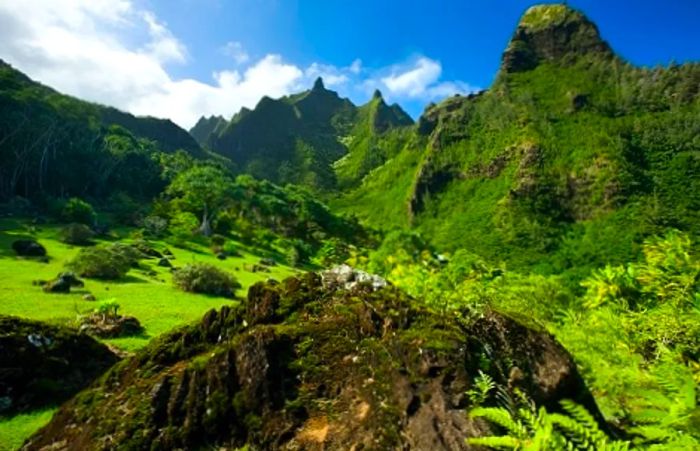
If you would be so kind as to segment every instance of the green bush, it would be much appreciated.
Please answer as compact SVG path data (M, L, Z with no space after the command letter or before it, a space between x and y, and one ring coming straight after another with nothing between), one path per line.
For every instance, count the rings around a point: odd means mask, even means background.
M88 203L78 198L70 198L64 205L61 211L61 217L63 221L90 225L94 223L96 216L96 214L92 206Z
M151 215L144 218L142 223L143 227L144 235L152 237L160 237L164 236L168 228L168 221L164 217Z
M234 276L212 265L203 263L194 263L177 270L173 274L173 281L176 287L184 291L227 297L234 297L236 289L241 288L240 284Z
M88 226L78 223L72 223L62 229L60 235L62 242L73 245L88 245L92 243L91 239L93 238L94 234Z
M67 267L78 274L83 277L109 280L113 280L121 278L125 276L132 265L131 260L118 248L114 246L101 247L86 248L81 250L76 257L67 264Z

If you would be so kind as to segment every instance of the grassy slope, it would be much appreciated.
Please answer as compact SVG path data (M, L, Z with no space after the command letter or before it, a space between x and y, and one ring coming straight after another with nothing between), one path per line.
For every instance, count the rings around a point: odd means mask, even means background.
M72 258L81 248L61 243L57 237L60 227L55 225L42 226L35 234L28 233L20 220L0 220L0 314L13 315L62 324L72 324L78 314L88 312L96 307L101 300L114 299L121 307L120 313L137 317L145 329L145 334L134 337L110 339L104 341L126 351L134 351L144 346L153 338L181 324L197 320L208 310L235 302L225 298L185 293L172 287L170 270L156 266L156 260L144 260L144 265L156 271L158 276L150 277L141 269L131 269L125 281L107 282L85 279L85 288L73 290L70 294L48 294L32 284L32 280L53 278L62 270L64 263ZM233 257L221 262L204 246L193 245L191 250L180 249L156 240L155 246L167 246L176 257L173 264L179 266L194 261L211 263L234 274L243 286L238 295L244 295L251 284L269 278L283 279L295 272L291 268L280 266L272 267L270 273L252 273L243 268L258 262L259 257L247 252L242 252L242 257ZM0 419L0 451L16 449L22 441L51 418L53 408ZM36 238L46 247L51 259L49 263L16 258L10 246L13 240L30 236ZM88 291L96 295L97 301L85 301L81 298ZM119 235L127 235L126 230Z

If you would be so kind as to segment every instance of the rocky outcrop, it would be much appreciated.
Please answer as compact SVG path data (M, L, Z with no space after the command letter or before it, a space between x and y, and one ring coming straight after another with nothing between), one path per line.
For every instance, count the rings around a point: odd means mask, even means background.
M18 256L31 257L41 257L46 256L46 250L44 246L34 240L28 239L21 239L13 242L12 244L12 248Z
M562 61L586 54L595 53L608 57L612 57L613 53L608 44L603 41L595 24L588 20L583 14L564 5L558 4L533 6L525 12L502 58L502 72L519 72L533 69L542 62L549 61Z
M255 284L240 307L208 312L199 324L182 328L163 337L117 367L60 409L51 422L26 443L24 449L183 449L220 448L234 449L247 445L252 449L470 449L464 438L492 433L485 422L468 418L470 399L466 394L482 370L498 383L499 396L514 397L516 389L525 391L535 403L555 409L560 399L574 399L598 415L598 411L569 354L546 332L532 330L507 317L489 311L481 315L436 315L396 288L357 284L348 289L342 284L325 284L318 275L310 273L278 283L272 282Z
M118 357L104 345L85 335L80 334L70 329L13 317L0 317L0 414L13 413L56 404L64 401L86 386L108 368L118 361Z

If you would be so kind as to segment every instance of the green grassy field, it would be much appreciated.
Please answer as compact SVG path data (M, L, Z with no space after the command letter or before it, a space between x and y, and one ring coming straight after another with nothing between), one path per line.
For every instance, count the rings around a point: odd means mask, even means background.
M108 344L129 352L139 350L155 337L181 324L198 320L205 312L237 301L220 297L201 295L182 292L173 286L169 269L157 266L157 259L143 260L140 268L131 270L123 281L109 282L85 279L85 288L72 290L70 294L45 294L40 287L31 284L38 279L49 280L65 269L64 265L79 252L80 247L67 245L58 240L61 225L42 225L34 229L18 219L1 219L0 227L0 315L12 315L65 325L75 325L77 317L94 309L101 301L113 300L120 305L120 314L136 316L146 331L140 336L103 340ZM206 246L190 243L186 250L161 241L151 241L155 248L169 248L175 256L174 266L182 266L193 261L210 263L235 275L243 287L238 293L238 297L245 296L249 286L258 281L273 278L281 280L293 274L296 270L282 265L271 267L269 273L251 272L247 269L261 259L253 252L248 252L243 244L237 243L242 256L218 260ZM48 409L0 419L0 451L16 449L25 438L48 421L55 410ZM10 245L13 241L21 238L34 238L46 247L50 259L48 263L16 257ZM129 230L117 230L113 240L128 241ZM90 291L97 301L86 301L81 298Z

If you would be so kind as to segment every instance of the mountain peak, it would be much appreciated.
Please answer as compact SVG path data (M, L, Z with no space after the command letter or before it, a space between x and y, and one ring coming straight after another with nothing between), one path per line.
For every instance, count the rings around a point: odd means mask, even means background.
M512 38L503 55L502 68L503 72L517 72L531 70L544 61L558 61L566 60L579 55L595 53L610 57L613 53L607 43L603 41L595 24L588 19L584 14L564 4L546 4L532 6L524 13Z
M313 86L312 90L316 91L319 90L324 90L325 88L322 77L319 76L315 81Z
M375 89L375 90L372 97L374 99L383 99L381 91L379 89Z

